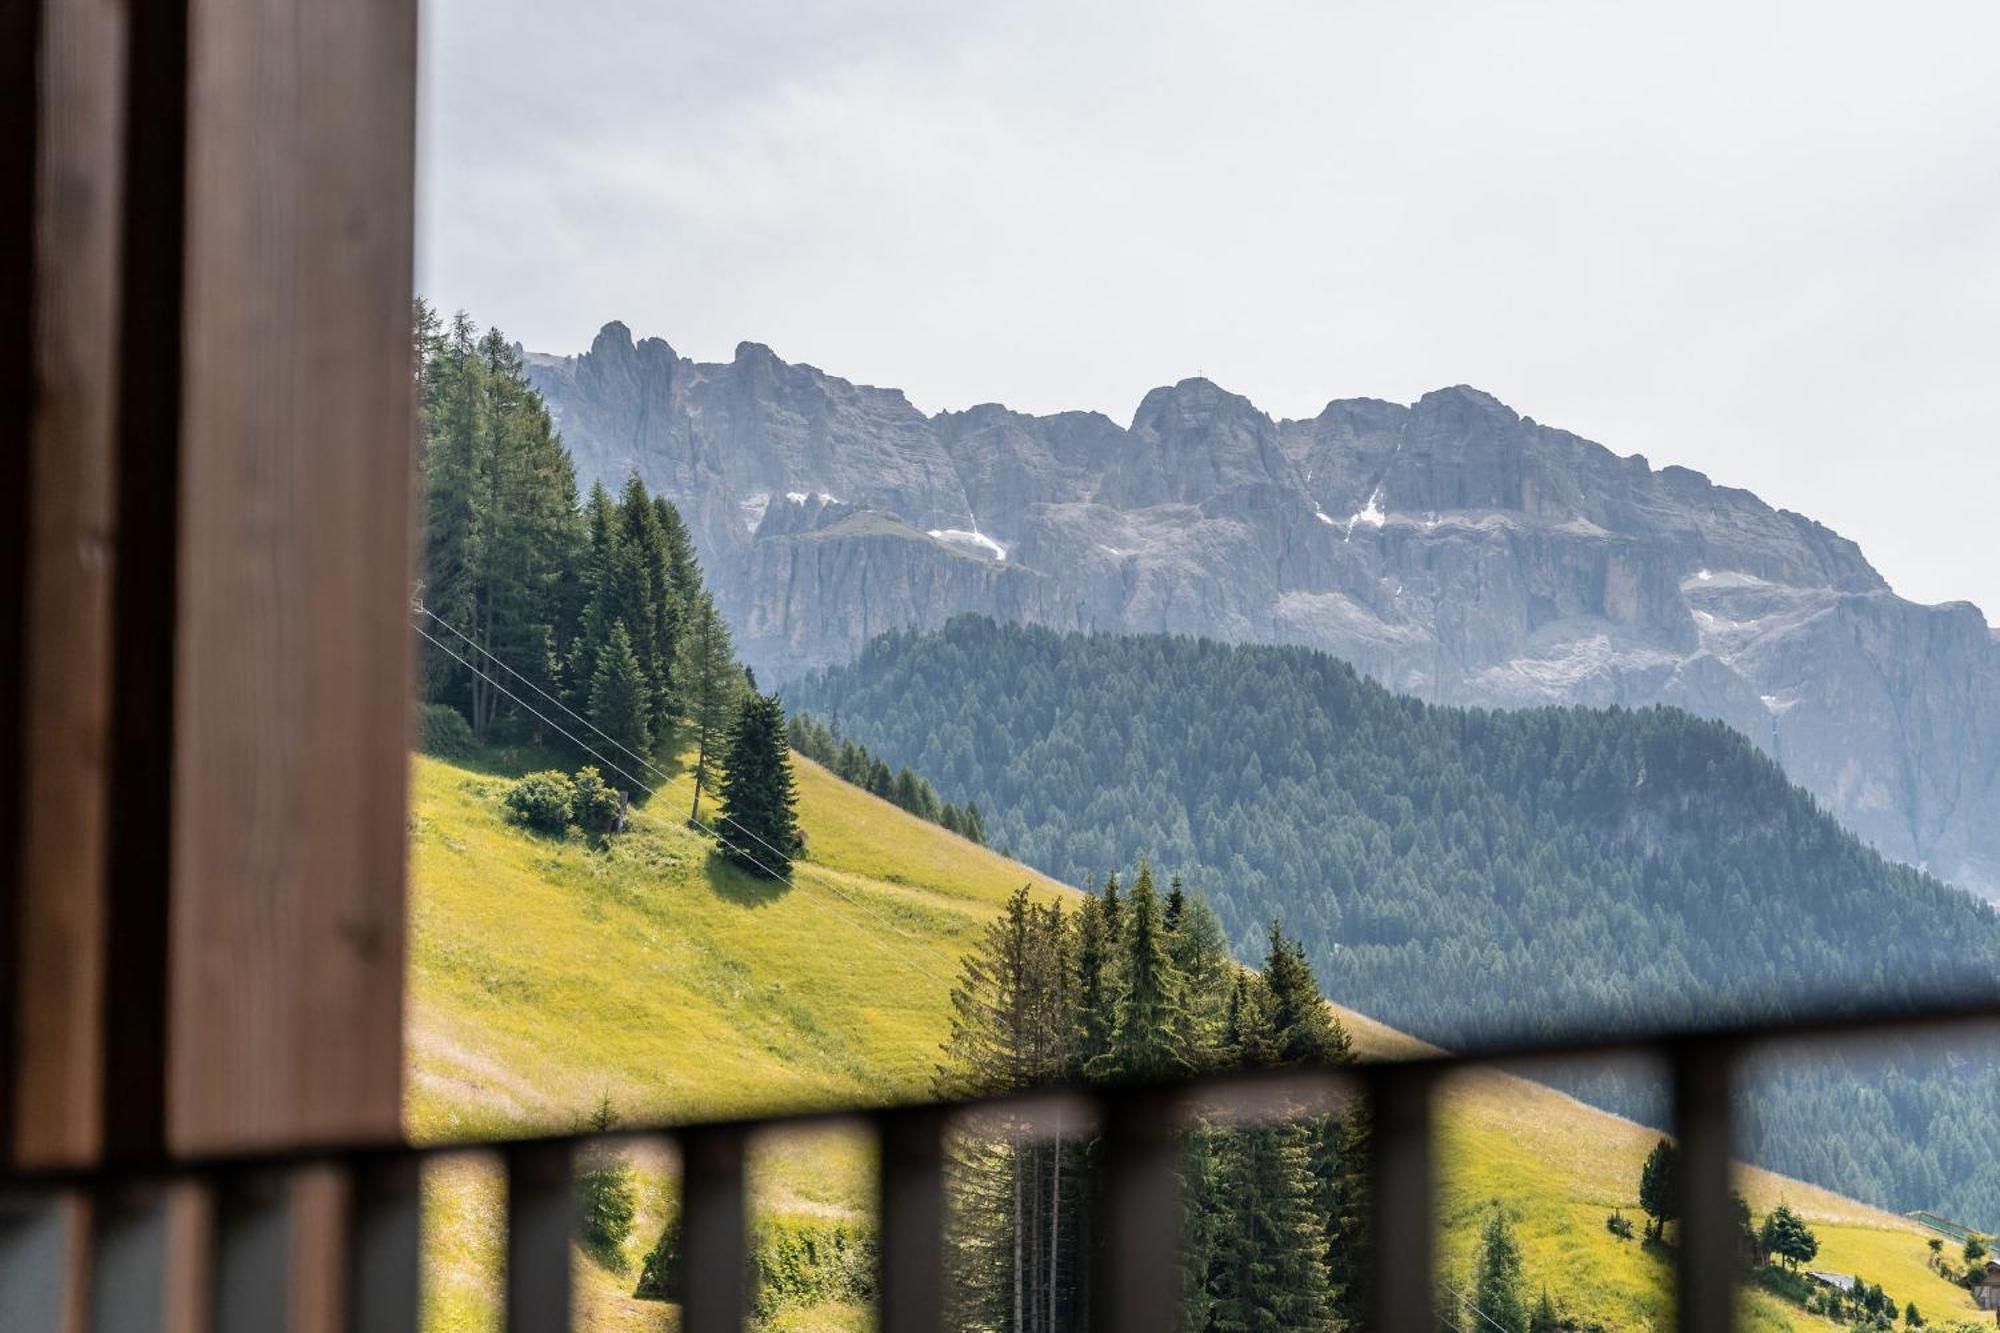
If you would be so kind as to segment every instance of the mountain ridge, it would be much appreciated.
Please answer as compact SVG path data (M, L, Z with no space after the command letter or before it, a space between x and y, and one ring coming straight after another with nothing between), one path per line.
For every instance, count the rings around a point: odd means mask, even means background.
M1676 464L1658 466L1521 415L1479 388L1449 385L1406 405L1370 398L1333 399L1315 417L1279 418L1199 375L1148 391L1123 427L1101 412L1019 413L995 403L925 415L898 389L858 385L745 341L729 363L700 363L614 322L581 355L526 358L586 482L637 475L681 505L749 661L772 680L844 661L884 629L934 627L965 610L1062 629L1177 632L1323 648L1393 687L1436 701L1489 705L1673 703L1741 729L1875 847L1990 897L2000 898L2000 640L1970 602L1923 607L1897 597L1855 543L1810 518Z

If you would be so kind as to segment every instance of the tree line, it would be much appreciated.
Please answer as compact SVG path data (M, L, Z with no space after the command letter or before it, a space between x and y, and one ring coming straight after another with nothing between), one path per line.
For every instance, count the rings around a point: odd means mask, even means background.
M1592 1030L1767 1019L1824 1006L1903 1005L1928 996L1994 994L2000 970L2000 924L1988 905L1860 845L1739 734L1674 709L1544 708L1509 712L1427 705L1367 681L1346 664L1305 648L1222 644L1179 637L1059 633L965 616L934 632L879 637L855 661L792 685L793 697L890 762L924 772L947 800L978 803L992 841L1056 877L1085 883L1144 851L1202 881L1240 956L1254 956L1262 923L1280 906L1330 993L1375 1017L1450 1048ZM1754 1161L1897 1210L1929 1207L1991 1225L2000 1195L2000 1158L1982 1148L1979 1129L2000 1093L2000 1061L1992 1050L1961 1049L1950 1064L1927 1050L1881 1048L1882 1057L1765 1063L1744 1120ZM1577 1090L1626 1115L1658 1114L1630 1081L1602 1080Z
M968 802L963 809L949 802L941 802L932 784L906 766L896 771L862 745L841 733L837 722L825 725L805 712L793 712L789 725L791 748L829 769L843 780L924 819L978 843L985 843L984 821L976 802Z
M1307 1067L1343 1063L1351 1058L1348 1036L1327 1005L1296 941L1272 924L1261 973L1249 974L1231 962L1219 921L1205 902L1175 882L1163 898L1143 862L1128 891L1114 876L1073 910L1017 892L968 958L950 997L951 1024L935 1083L941 1097L1024 1091L1052 1083L1141 1081L1222 1069ZM1249 1126L1198 1113L1186 1123L1181 1188L1186 1214L1181 1272L1183 1328L1199 1333L1339 1329L1355 1323L1365 1296L1365 1158L1368 1126L1361 1109L1289 1106ZM1087 1185L1095 1144L1081 1129L988 1116L955 1138L947 1173L954 1204L949 1242L955 1327L1041 1333L1082 1326L1089 1299Z

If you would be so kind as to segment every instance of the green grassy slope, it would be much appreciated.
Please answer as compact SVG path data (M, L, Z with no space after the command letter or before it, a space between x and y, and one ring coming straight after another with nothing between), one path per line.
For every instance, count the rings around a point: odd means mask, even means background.
M812 843L795 888L759 884L721 865L683 821L690 793L685 779L669 784L609 850L527 834L504 821L498 802L504 779L425 757L415 761L412 821L413 882L407 1118L413 1137L433 1142L568 1125L606 1095L625 1117L650 1119L919 1096L926 1090L958 956L1009 893L1025 882L1054 895L1063 886L799 763L802 823ZM1575 1313L1621 1329L1651 1329L1664 1315L1667 1266L1658 1257L1606 1233L1602 1219L1614 1204L1636 1216L1636 1178L1653 1133L1511 1076L1481 1073L1451 1089L1442 1116L1443 1256L1447 1277L1465 1272L1488 1202L1498 1198L1518 1216L1531 1283L1544 1283ZM496 1328L499 1184L488 1165L471 1160L436 1173L429 1222L427 1327L442 1333ZM1808 1186L1749 1170L1744 1191L1759 1212L1783 1198L1810 1218L1823 1243L1819 1266L1864 1274L1933 1317L1971 1308L1966 1296L1924 1269L1924 1236L1908 1223ZM756 1208L772 1214L845 1219L866 1230L872 1168L866 1143L850 1133L761 1142L751 1166ZM665 1162L645 1174L640 1229L622 1264L578 1254L581 1327L603 1330L671 1328L666 1307L629 1299L640 1257L663 1217ZM1828 1328L1761 1294L1748 1297L1753 1329ZM823 1308L787 1315L782 1328L866 1328L864 1311ZM1388 1056L1414 1043L1363 1018L1348 1018L1364 1053Z

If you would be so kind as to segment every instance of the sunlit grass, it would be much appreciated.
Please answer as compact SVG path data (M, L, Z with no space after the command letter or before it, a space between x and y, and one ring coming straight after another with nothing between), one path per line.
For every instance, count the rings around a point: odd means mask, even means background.
M751 880L710 856L710 839L685 825L691 790L685 775L669 781L610 846L532 835L505 821L498 801L509 763L461 766L421 757L414 762L408 1120L413 1137L433 1142L570 1126L606 1096L627 1121L897 1100L925 1096L947 1022L946 995L960 956L1016 886L1067 892L1047 879L798 762L802 822L811 843L794 888ZM1668 1267L1660 1253L1610 1236L1602 1222L1614 1205L1637 1222L1638 1167L1658 1135L1516 1077L1468 1075L1447 1091L1440 1115L1441 1261L1447 1280L1467 1273L1492 1199L1515 1215L1532 1288L1545 1284L1572 1315L1623 1330L1669 1326ZM481 1333L498 1328L501 1182L454 1163L428 1185L426 1328L436 1333ZM1742 1188L1759 1214L1782 1199L1806 1215L1822 1241L1818 1266L1862 1274L1932 1316L1972 1313L1969 1297L1928 1271L1923 1234L1904 1221L1819 1190L1752 1170ZM765 1214L851 1218L866 1227L874 1197L872 1149L852 1134L761 1138L751 1164L753 1208ZM618 1263L577 1253L579 1328L620 1332L674 1328L672 1307L631 1299L640 1263L667 1212L671 1172L645 1172L640 1227ZM842 1305L786 1312L771 1327L845 1332L873 1326L869 1310ZM1745 1298L1749 1329L1830 1328L1760 1292ZM1358 1015L1347 1018L1363 1055L1393 1056L1421 1045Z

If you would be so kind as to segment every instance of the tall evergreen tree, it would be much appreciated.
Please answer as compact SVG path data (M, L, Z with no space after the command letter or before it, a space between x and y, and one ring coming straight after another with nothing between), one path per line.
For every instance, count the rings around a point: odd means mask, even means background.
M440 653L428 657L424 673L425 698L459 707L482 738L506 705L493 657L544 689L555 684L553 671L570 618L566 581L581 539L574 472L541 399L527 382L520 357L497 329L477 337L470 319L461 312L445 332L426 306L414 308L417 341L425 360L417 378L424 418L423 462L426 485L423 604L476 646L470 651L453 647L469 666Z
M1081 1300L1081 1191L1078 1152L1060 1132L1045 1134L1003 1113L980 1121L971 1133L956 1137L948 1165L955 1198L950 1235L957 1322L966 1326L1048 1333L1074 1326ZM1040 1087L1063 1076L1070 1067L1075 975L1070 955L1071 930L1059 906L1037 907L1022 888L966 960L951 996L951 1026L935 1081L942 1096L964 1096Z
M1471 1298L1482 1317L1481 1325L1498 1333L1528 1333L1529 1316L1526 1306L1520 1249L1504 1210L1497 1202L1484 1228L1476 1280Z
M1090 1072L1097 1077L1159 1080L1190 1069L1181 985L1172 965L1150 866L1142 862L1131 895L1118 946L1124 964L1116 1023L1109 1050Z
M1649 1219L1646 1230L1649 1237L1662 1237L1667 1223L1674 1218L1677 1208L1677 1187L1676 1180L1678 1153L1676 1146L1663 1138L1658 1140L1643 1164L1639 1186L1640 1204Z
M724 739L734 716L736 699L743 680L734 660L730 635L708 592L698 592L690 606L687 628L682 636L682 662L679 674L696 748L693 770L694 790L690 819L699 820L701 796L705 788L713 785Z
M1335 1327L1334 1295L1326 1262L1327 1237L1324 1219L1317 1210L1311 1127L1294 1114L1227 1134L1220 1151L1221 1215L1216 1224L1212 1329L1217 1333L1265 1333L1269 1330L1329 1330ZM1278 1064L1283 1040L1274 1020L1269 990L1261 985L1239 983L1230 996L1226 1039L1239 1063L1250 1068ZM1134 917L1140 896L1135 886Z
M787 877L801 844L796 815L796 792L782 707L775 696L746 692L730 742L722 787L717 839L725 856L745 871L771 878Z
M598 657L589 695L589 717L593 724L618 745L640 756L651 752L652 733L651 689L623 621L613 624L608 642Z

